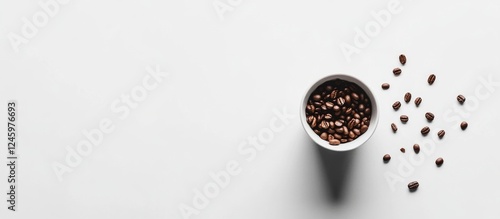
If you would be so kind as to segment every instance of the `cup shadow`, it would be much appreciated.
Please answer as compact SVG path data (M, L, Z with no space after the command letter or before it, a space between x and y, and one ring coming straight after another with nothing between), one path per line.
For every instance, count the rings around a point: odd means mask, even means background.
M320 168L326 182L326 186L327 198L331 201L335 203L341 203L345 197L346 187L349 183L347 182L351 168L352 161L357 150L346 151L342 152L332 151L324 148L316 144L312 141L309 141L311 145L316 148L318 156L319 156Z

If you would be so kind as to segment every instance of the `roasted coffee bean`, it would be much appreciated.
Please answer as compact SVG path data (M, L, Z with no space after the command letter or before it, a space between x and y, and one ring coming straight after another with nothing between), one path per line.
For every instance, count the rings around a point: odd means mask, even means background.
M337 139L331 139L333 140L329 140L329 144L332 145L339 145L340 143L341 142Z
M393 70L393 74L397 76L401 74L402 72L403 71L399 68L394 68Z
M332 102L326 102L325 104L328 109L332 109L334 105Z
M368 129L368 126L366 125L362 125L364 126L361 126L360 130L361 134L365 133Z
M394 110L398 110L401 106L401 103L398 101L396 101L392 106Z
M433 121L434 119L434 114L430 112L427 112L425 115L426 119L429 121Z
M388 83L383 83L381 86L382 89L386 90L390 88L390 84Z
M337 97L338 91L337 90L333 90L330 95L331 100L332 99L335 99Z
M421 134L425 136L426 135L430 132L430 128L427 126L425 126L425 127L421 129Z
M314 116L310 115L312 116L308 116L307 119L307 123L310 124L311 124L314 118Z
M341 97L337 98L337 103L339 106L343 106L345 103L345 99Z
M412 181L414 182L410 182L408 185L408 187L410 191L414 191L419 187L419 183L416 181Z
M335 122L335 126L340 127L344 126L343 125L343 122L342 122L338 120L336 121Z
M359 100L359 95L357 93L352 93L351 95L353 100L354 99L355 101Z
M402 53L399 57L399 60L402 65L406 65L405 64L407 60L406 56L403 54Z
M321 99L321 95L317 94L313 96L313 100L315 101L319 101Z
M328 136L329 135L325 132L323 132L322 134L321 132L320 138L324 140L327 140Z
M444 130L440 130L440 132L439 130L437 134L440 139L444 137L445 133L445 131Z
M332 134L328 134L328 136L327 140L330 141L334 139L334 136Z
M429 74L428 80L427 80L429 85L431 85L435 82L436 78L437 77L433 74L431 74L430 76Z
M417 97L414 102L417 107L421 104L422 100L422 98L421 97Z
M397 127L393 122L391 125L391 129L392 129L394 133L397 132L398 128Z
M435 162L438 167L442 165L444 162L443 158L439 157L440 158L437 158Z
M409 119L407 115L402 115L401 114L400 119L402 123L407 123Z
M326 114L324 117L324 119L329 120L333 118L331 114Z
M340 111L340 107L336 105L333 107L334 112L339 112Z
M468 123L464 121L460 124L461 129L464 130L468 127Z
M400 148L400 151L403 153L405 153L405 148Z
M420 150L420 146L418 144L414 144L413 147L413 148L416 154L417 153L418 154Z
M409 103L411 99L411 94L412 93L408 92L404 95L404 101L407 103Z
M383 157L383 161L387 163L389 160L390 162L391 156L389 154L385 154Z
M457 97L457 101L461 104L463 104L465 102L466 98L462 95L458 95Z
M350 105L351 103L351 96L350 95L346 95L345 98L345 104Z
M324 120L320 123L319 128L324 129L325 129L325 130L329 128L329 122L325 120Z

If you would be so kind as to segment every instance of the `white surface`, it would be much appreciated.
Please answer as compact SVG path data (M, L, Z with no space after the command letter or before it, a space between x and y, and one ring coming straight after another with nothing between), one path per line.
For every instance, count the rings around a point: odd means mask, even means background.
M482 89L480 79L490 77L499 82L500 4L496 1L400 1L401 12L392 16L391 22L347 63L338 45L344 42L352 44L356 27L363 28L374 19L370 13L387 8L388 1L242 1L220 20L210 1L73 1L66 5L16 54L7 37L9 32L20 33L23 17L31 18L40 8L35 1L1 1L0 6L0 72L1 114L6 117L6 100L15 99L19 102L19 151L20 157L18 211L12 214L1 205L0 218L182 218L178 208L181 203L192 205L193 189L200 189L211 181L210 172L223 170L231 160L240 163L240 171L196 218L499 218L500 188L498 135L500 119L498 114L500 86L488 90ZM378 99L381 112L378 129L368 143L349 154L320 154L301 127L297 110L304 92L311 83L331 73L347 73L363 79L373 90ZM73 149L84 137L81 131L96 128L105 117L114 121L115 129L70 173L59 182L52 168L53 162L64 162L68 147ZM136 87L147 74L145 67L157 65L170 75L122 121L110 110L111 104ZM297 116L248 162L252 155L238 152L239 145L262 132L283 108ZM402 159L425 158L392 189L383 176L389 172L397 174ZM431 138L440 127L448 132L431 152L415 155L409 146ZM419 109L405 103L397 113L390 107L395 100L401 100L407 90L424 99ZM432 134L424 139L418 130L427 123L423 116L426 111L433 111L437 119L431 124ZM409 58L401 76L393 77L391 70L397 66L400 52ZM0 191L6 191L6 165L0 165ZM421 185L417 192L409 193L406 184L417 179ZM469 121L469 128L465 131L456 128L455 119ZM459 106L454 98L462 92L468 99L464 106ZM437 74L436 84L428 87L426 80L429 73ZM399 114L408 114L411 120L404 126L398 122ZM477 89L488 96L477 102L472 101ZM441 156L446 160L441 168L435 168L434 159ZM381 158L386 152L393 155L391 162L385 165ZM389 128L392 121L400 125L398 133L394 135ZM384 81L392 84L387 92L379 89ZM4 164L6 151L3 145L0 161ZM405 155L399 152L400 146L407 149Z

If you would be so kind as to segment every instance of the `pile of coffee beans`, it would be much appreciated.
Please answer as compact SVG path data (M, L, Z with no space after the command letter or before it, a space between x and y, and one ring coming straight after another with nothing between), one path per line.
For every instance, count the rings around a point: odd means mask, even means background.
M309 97L305 111L308 124L319 137L324 140L335 146L342 143L351 142L366 132L370 124L371 114L371 101L363 89L357 85L351 82L339 79L335 79L324 83L318 86Z
M413 181L408 184L409 191L415 191L419 187L419 183L417 181ZM426 112L424 115L425 119L430 123L436 118L432 112ZM436 80L436 74L430 74L427 79L427 83L430 85L434 84ZM405 103L409 103L412 98L412 94L409 92L407 92L402 96ZM420 131L423 136L427 136L431 130L429 126L424 126ZM396 101L392 104L392 108L396 111L400 109L402 105L400 101ZM408 123L409 119L409 115L400 115L400 120L402 124ZM398 57L401 65L405 65L407 61L407 57L402 54ZM396 76L400 76L403 71L401 68L397 67L393 69L393 74ZM460 94L456 98L460 104L464 104L466 97ZM440 157L436 159L435 164L439 167L444 164L444 159ZM423 100L421 97L416 97L414 101L415 106L419 107ZM437 133L438 138L441 139L445 136L445 130L439 130ZM385 154L383 157L383 162L388 163L391 158L390 154ZM420 148L419 144L414 144L413 149L416 154L420 153ZM395 133L399 130L395 123L391 123L390 125L393 132ZM468 123L464 121L460 125L460 129L464 130L468 127ZM381 87L384 90L388 90L391 86L387 83L383 83ZM405 153L405 148L400 148L401 153Z

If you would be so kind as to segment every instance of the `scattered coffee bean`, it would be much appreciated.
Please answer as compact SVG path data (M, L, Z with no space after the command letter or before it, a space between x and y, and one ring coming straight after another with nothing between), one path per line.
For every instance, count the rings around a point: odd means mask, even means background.
M390 84L388 83L384 83L381 85L382 89L386 90L390 88Z
M412 181L414 182L410 182L408 185L409 190L414 191L419 187L419 183L416 181Z
M397 132L398 128L397 127L393 122L391 125L391 129L392 129L394 133Z
M422 101L422 98L421 97L417 97L414 102L417 108L421 103Z
M414 144L413 147L413 148L416 154L417 153L418 154L420 150L420 146L418 144Z
M405 153L405 148L400 148L400 151L403 153Z
M402 53L399 57L399 60L402 65L406 65L405 64L407 60L406 56L403 54Z
M393 70L393 74L397 76L401 74L402 72L403 71L399 68L394 68Z
M406 115L402 115L401 114L400 119L402 123L407 123L409 119L410 118Z
M411 99L411 94L412 93L408 92L404 95L404 101L407 103L409 103Z
M442 165L444 162L443 158L439 157L440 158L437 158L435 162L438 167Z
M421 134L425 136L426 135L430 132L430 128L427 126L425 126L425 127L421 129Z
M392 157L388 154L385 154L383 157L383 161L387 163L391 158Z
M365 91L360 87L354 83L338 79L335 79L322 84L315 89L309 97L308 102L305 108L305 112L308 124L319 137L332 145L337 145L355 140L361 135L365 133L368 129L371 117L371 101Z
M433 74L431 74L430 76L429 74L428 80L428 84L431 85L435 82L436 78L437 77Z
M458 95L457 97L457 101L461 104L463 104L465 102L466 98L462 95Z
M430 112L427 112L425 115L426 119L429 121L433 121L434 119L434 114Z
M440 130L440 132L439 130L437 134L440 139L444 137L445 133L445 131L444 130Z
M393 109L397 110L401 107L401 103L398 101L397 101L392 105Z
M461 129L464 130L468 127L468 123L464 121L460 124Z

